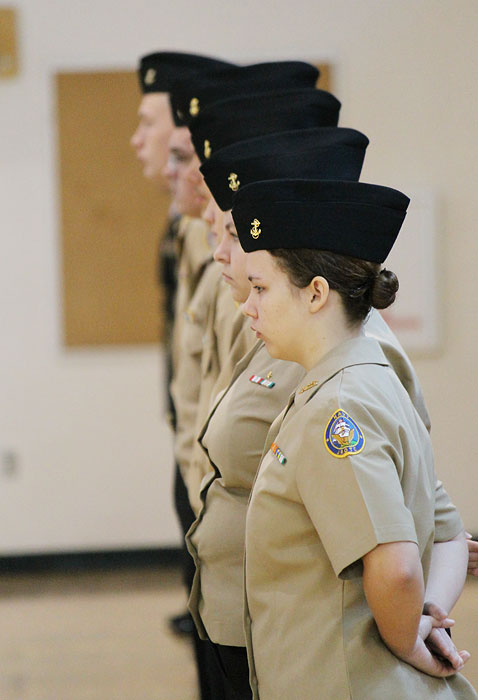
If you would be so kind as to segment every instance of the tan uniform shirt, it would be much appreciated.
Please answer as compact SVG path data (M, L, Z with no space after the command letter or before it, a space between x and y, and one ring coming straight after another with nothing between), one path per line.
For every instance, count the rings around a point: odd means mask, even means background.
M188 534L188 545L196 563L197 570L189 605L200 633L204 638L207 634L217 643L235 646L245 646L243 623L243 561L245 520L249 493L252 486L270 425L283 408L305 371L294 363L288 363L271 359L262 343L257 343L253 350L241 360L231 377L229 364L225 373L230 385L209 416L202 431L201 442L208 451L215 472L203 486L203 510ZM365 333L378 338L402 383L408 390L421 417L429 424L428 416L417 377L405 353L381 316L373 311L364 327ZM436 493L436 541L448 539L448 516L454 509L439 481ZM249 381L251 376L266 377L271 370L275 387L270 390ZM249 342L248 323L236 337L236 343L244 344L243 335ZM226 388L225 377L219 377L217 391Z
M204 341L210 310L214 303L217 286L221 272L217 263L210 261L205 267L191 300L183 316L181 332L180 344L177 354L177 364L171 387L171 391L176 411L176 429L174 447L175 457L189 493L188 481L193 447L196 435L196 421L202 377L201 364L203 359Z
M409 359L394 333L391 330L381 315L376 309L372 309L364 325L365 334L369 337L375 338L379 342L388 362L394 370L409 395L411 400L429 432L431 428L430 418L425 403L424 397L414 369Z
M294 363L272 359L260 341L237 366L228 389L216 405L208 419L200 440L208 451L210 462L216 469L203 492L205 505L187 535L188 544L197 566L190 599L190 608L202 637L208 636L217 643L234 646L244 646L243 611L243 565L245 520L248 500L262 452L266 436L272 422L286 403L290 394L304 374L303 368Z
M431 423L423 394L414 368L399 341L377 310L372 309L364 325L365 336L376 339L380 344L382 350L387 360L407 392L414 406L428 431L431 429ZM441 481L437 481L436 486L435 542L448 540L448 535L447 525L449 512L453 507Z
M171 384L171 392L176 412L175 456L185 483L192 508L197 513L200 505L199 494L201 480L210 468L209 462L202 449L197 446L197 435L205 420L209 411L211 396L221 371L227 377L226 368L232 373L235 364L251 346L254 337L250 329L248 338L241 333L245 320L235 304L229 289L222 279L221 266L212 260L212 251L208 242L208 225L202 220L183 217L178 232L178 241L180 249L178 271L178 286L175 309L175 321L173 339L173 378ZM238 334L244 342L238 342Z
M212 250L208 240L209 228L205 221L201 219L182 216L177 233L178 257L178 279L175 303L174 320L171 345L172 349L173 379L177 369L183 323L185 314L206 266L212 259Z
M233 300L229 287L222 279L221 268L217 263L213 263L217 270L205 280L206 299L200 294L195 295L195 306L203 309L206 315L202 336L202 348L200 357L188 353L189 340L186 332L184 338L184 354L188 357L187 364L188 370L184 380L189 387L188 392L195 382L199 384L196 403L192 408L191 421L187 424L188 436L186 444L188 452L184 451L184 440L179 460L192 508L197 515L200 508L200 489L203 478L212 469L208 458L197 439L210 411L212 401L218 392L227 386L236 364L248 351L255 341L255 337L242 313Z
M467 681L460 674L450 679L436 679L422 673L395 657L382 642L363 593L361 557L380 543L399 541L417 542L426 579L434 537L435 489L436 480L429 434L376 341L362 336L332 350L306 375L286 410L275 420L266 442L272 447L265 452L251 496L246 525L246 632L254 698L264 700L287 700L291 698L347 700L434 698L477 698ZM447 518L448 540L463 528L457 511L451 509Z

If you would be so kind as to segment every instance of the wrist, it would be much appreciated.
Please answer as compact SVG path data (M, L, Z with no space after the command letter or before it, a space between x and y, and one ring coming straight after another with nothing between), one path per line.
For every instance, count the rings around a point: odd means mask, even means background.
M413 642L407 641L408 642L397 643L396 641L390 642L385 642L387 646L393 654L404 661L408 661L416 655L420 648L423 643L423 641L419 635L417 635Z

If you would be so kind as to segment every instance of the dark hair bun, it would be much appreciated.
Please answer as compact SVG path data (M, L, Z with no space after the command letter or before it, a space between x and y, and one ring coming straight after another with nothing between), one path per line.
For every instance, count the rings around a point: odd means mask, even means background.
M391 271L384 268L377 274L371 290L371 306L378 309L384 309L391 305L394 301L399 287L398 277Z

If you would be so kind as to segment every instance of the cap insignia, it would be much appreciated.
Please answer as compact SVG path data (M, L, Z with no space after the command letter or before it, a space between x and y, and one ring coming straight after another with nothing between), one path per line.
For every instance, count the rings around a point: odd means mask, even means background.
M261 233L261 229L259 227L261 223L256 217L251 223L251 227L250 231L251 235L254 239L257 239Z
M212 150L211 147L210 142L209 140L205 140L204 143L204 155L206 159L210 158Z
M191 116L197 116L200 110L199 107L199 99L195 97L191 99L189 108L189 112Z
M235 173L231 172L228 177L229 184L229 188L233 191L235 192L239 189L240 183L238 179L238 175Z
M338 409L331 417L324 431L324 443L328 452L335 457L342 458L352 455L357 454L363 450L365 443L365 438L363 432L355 421L350 417L346 411Z
M146 73L145 75L144 82L146 85L151 85L155 82L156 76L156 70L153 68L149 68Z

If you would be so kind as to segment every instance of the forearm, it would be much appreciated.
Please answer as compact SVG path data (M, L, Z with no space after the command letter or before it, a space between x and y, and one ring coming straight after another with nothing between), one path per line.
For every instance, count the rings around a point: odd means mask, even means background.
M383 640L396 655L403 658L411 653L416 643L424 599L424 589L423 574L417 545L411 542L397 542L379 545L363 558L364 570L363 580L364 590L370 608Z
M429 573L426 587L425 602L432 602L440 606L449 613L455 604L463 588L467 572L468 552L464 530L452 540L445 542L435 543L433 547Z

